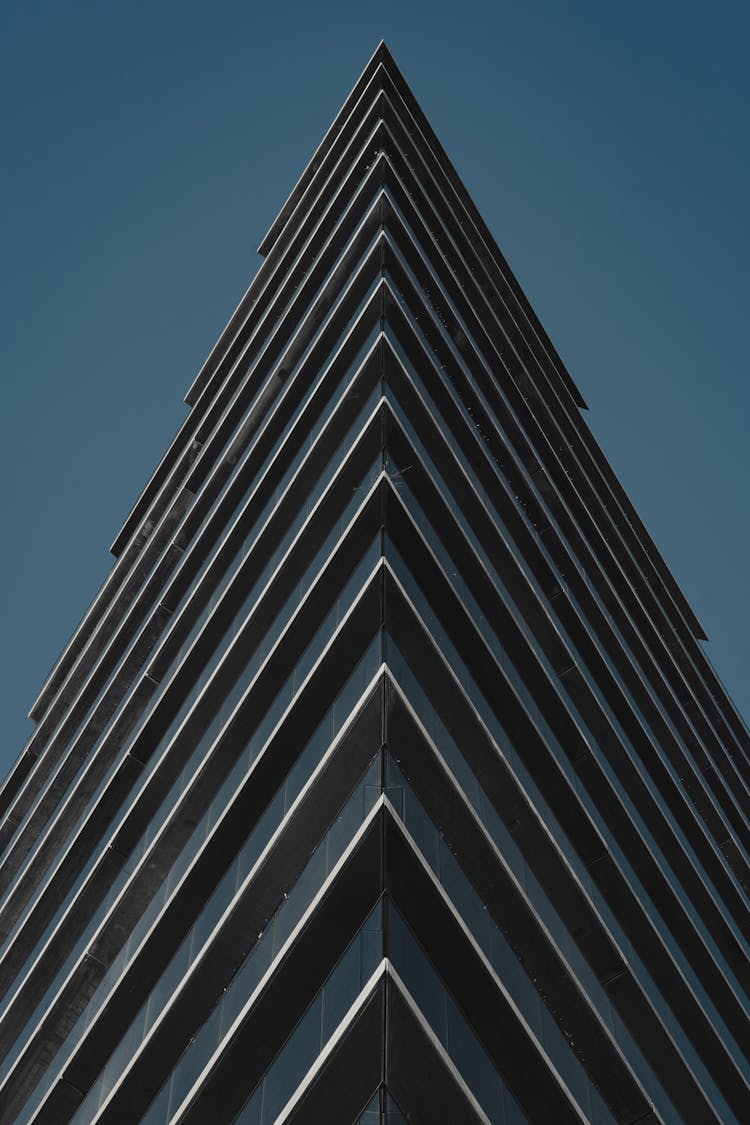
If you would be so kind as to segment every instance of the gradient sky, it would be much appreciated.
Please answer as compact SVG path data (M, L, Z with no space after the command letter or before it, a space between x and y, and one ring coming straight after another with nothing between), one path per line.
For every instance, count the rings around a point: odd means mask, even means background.
M0 5L0 92L2 103L0 369L2 373L2 643L0 771L4 772L32 729L25 715L42 681L110 568L109 545L185 415L182 397L259 265L256 247L380 38L385 38L591 408L586 418L709 635L708 654L745 717L750 717L750 628L748 495L750 391L747 354L750 145L748 136L750 7L746 3L633 0L627 4L591 2L316 3L5 0Z

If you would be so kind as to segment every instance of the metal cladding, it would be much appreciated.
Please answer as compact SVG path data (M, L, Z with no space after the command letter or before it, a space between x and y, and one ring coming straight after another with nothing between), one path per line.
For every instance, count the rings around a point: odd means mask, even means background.
M585 405L384 45L379 46L260 248L266 259L186 398L191 411L112 547L118 560L33 705L35 732L0 790L0 1120L41 1123L296 1123L750 1122L750 898L750 738L702 652L700 627L581 418Z

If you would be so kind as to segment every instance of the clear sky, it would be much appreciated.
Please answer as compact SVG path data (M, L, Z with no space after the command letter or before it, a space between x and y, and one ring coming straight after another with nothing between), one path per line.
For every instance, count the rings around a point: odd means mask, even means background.
M0 7L0 93L2 105L0 368L2 375L2 598L0 771L4 772L32 729L25 716L47 672L110 568L109 545L184 416L183 395L260 263L255 248L380 38L385 38L591 408L587 419L709 635L708 654L745 716L750 717L750 630L748 489L750 392L747 355L750 146L748 135L750 6L744 2L666 0L451 3L281 3L114 0L4 0Z

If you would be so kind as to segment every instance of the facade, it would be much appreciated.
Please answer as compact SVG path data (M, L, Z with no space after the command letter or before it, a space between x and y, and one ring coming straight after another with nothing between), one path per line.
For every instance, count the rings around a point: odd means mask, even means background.
M192 410L114 543L115 567L48 678L31 713L37 727L0 793L0 1120L40 1124L389 1123L747 1122L750 1118L750 898L750 737L703 655L700 627L581 418L583 402L384 45L378 48L260 248L266 260L186 397Z

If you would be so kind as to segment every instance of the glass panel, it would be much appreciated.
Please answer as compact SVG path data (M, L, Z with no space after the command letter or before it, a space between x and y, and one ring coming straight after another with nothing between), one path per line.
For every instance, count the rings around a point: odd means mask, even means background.
M377 635L357 664L306 744L286 778L272 799L235 859L229 866L192 930L193 936L189 964L197 956L216 920L231 900L236 889L251 869L273 834L335 738L377 670L380 658L380 639ZM174 884L175 880L165 880L164 891L153 899L133 931L131 938L111 967L86 1011L87 1021L92 1018L135 956L143 938L163 908L169 883ZM246 774L247 769L226 788L231 792L241 784Z
M426 596L425 592L392 542L387 543L387 553L395 571L436 644L440 647L449 666L486 724L526 792L569 857L572 850L529 774L521 755L511 743L499 720L496 707L488 701ZM627 880L652 918L670 951L692 981L696 978L684 955L612 833L610 826L590 799L573 766L552 730L532 702L528 708L547 745L573 788L583 800L586 809ZM673 1015L664 998L660 996L660 1012L702 1085L724 1112L729 1112L719 1091L692 1043ZM521 682L506 660L502 665L503 672L511 672L510 678L516 688ZM696 989L703 998L705 991L696 983ZM640 967L641 962L633 955L630 960ZM706 1000L708 1011L715 1012L713 1006ZM727 1033L726 1040L731 1049L732 1038ZM724 1026L716 1015L720 1029ZM735 1055L740 1049L734 1046ZM628 940L628 950L633 948ZM590 877L584 885L589 886Z
M323 1048L366 984L382 958L382 905L378 903L363 927L349 946L263 1078L260 1087L262 1093L260 1125L271 1125L290 1099ZM256 1090L235 1120L238 1125L248 1125L247 1111L258 1096L260 1090ZM373 957L373 934L378 938L379 950Z
M356 1121L355 1125L382 1125L381 1112L380 1108L381 1102L381 1094L379 1090L371 1100L366 1108Z
M222 638L216 644L214 652L161 741L165 746L193 705L198 694L210 677L226 648L225 638L234 636L270 578L279 560L291 543L341 464L342 451L361 428L378 400L380 392L377 386L365 399L354 421L342 437L328 462L314 482L310 493L278 545L267 566L251 586ZM256 537L309 447L305 444L283 478L277 490L255 520L249 532L245 546L236 553L234 563L228 566L223 578L188 635L180 651L170 667L175 668L202 628L223 593L235 577L244 556ZM164 676L160 690L156 692L126 743L90 798L77 823L81 824L106 787L137 734L163 695L169 683L169 676ZM367 474L360 488L354 489L350 500L317 554L318 567L340 537L342 531L359 507L370 483L380 466L379 459L372 473ZM12 939L53 877L51 870L42 881L14 926L7 941ZM223 540L219 540L195 580L194 587L211 568L215 554ZM307 587L304 583L307 575L317 573L309 566L301 579L297 594L298 601ZM81 884L91 865L89 864L66 899L66 904ZM45 931L45 938L63 914L63 905ZM18 874L20 879L36 853L33 849ZM152 756L145 777L155 767L159 760L158 752ZM264 640L265 650L260 647L260 657L271 647L274 638ZM277 635L285 621L277 616L278 628ZM44 938L35 944L40 949ZM96 753L96 746L89 756Z
M505 1104L508 1100L517 1107L520 1122L526 1120L512 1094L467 1022L423 949L393 903L389 899L387 919L387 954L421 1012L493 1125L506 1125Z
M191 955L189 934L182 946L183 962L176 958L164 986L167 996L200 949L198 937L207 920L218 916L233 895L235 886L244 876L276 828L282 815L289 807L349 715L380 664L380 639L377 635L344 684L283 785L234 862L230 866L191 932L196 934ZM220 794L199 823L184 850L100 985L82 1019L81 1034L135 955L142 939L204 841L210 828L228 802L231 794L242 782L254 759L243 758L231 773ZM58 1053L55 1067L48 1069L34 1097L35 1102L41 1098L57 1070L69 1056L80 1038L80 1034L69 1036ZM96 917L48 991L51 996L83 947L100 918ZM138 1041L158 1013L158 1007L154 1007L150 1018L137 1034Z
M403 821L456 908L503 984L531 1026L583 1111L588 1111L592 1084L559 1027L549 1014L524 966L491 915L450 849L447 841L427 813L401 771L389 755L387 762L387 792L401 804Z
M407 1119L392 1096L389 1092L386 1095L386 1104L385 1125L408 1125Z
M239 497L233 511L227 513L227 524L231 522L239 508L249 504L268 467L284 444L290 450L301 436L293 432L293 428L322 380L328 374L329 366L321 363L305 388L287 424L282 430L253 477L253 485L250 493ZM277 502L286 486L330 416L330 409L314 422L309 435L301 444L279 482L271 498L253 523L255 531L260 528L271 509ZM349 392L359 373L360 365L377 334L374 328L366 337L345 371L335 377L346 385L341 399ZM213 592L204 611L186 639L174 664L178 662L218 600L219 595L230 580L236 567L231 565L217 589ZM183 605L211 567L217 551L224 538L221 534L214 544L208 558L201 567L182 598ZM293 375L290 375L282 392L268 416L283 408L282 403L298 392ZM194 543L218 506L226 501L226 488L221 493L202 522L200 529L193 538ZM133 738L163 693L163 688L150 702L145 713L140 719L129 741ZM89 752L87 761L94 756L99 745L109 732L117 715L116 711L96 744ZM24 819L24 824L28 821L54 778L54 773L49 782L44 786ZM367 414L367 404L371 408L377 398L377 393L372 393L357 418L360 424ZM100 698L105 694L108 686L119 672L119 662L100 694ZM98 787L92 800L98 796L111 773L111 769ZM321 475L328 481L330 475L330 463ZM247 543L240 551L237 561L247 552ZM357 423L346 434L350 437ZM92 806L90 800L86 809ZM78 819L79 824L85 812ZM177 614L172 621L177 621Z
M240 675L214 720L196 743L178 778L164 799L131 855L118 881L121 886L191 780L217 734L228 718L234 706L285 626L356 510L360 506L370 484L380 470L379 459L367 473L360 487L353 491L352 496L321 547L311 560L298 585L276 616L256 638L244 672ZM277 698L275 706L271 707L255 732L248 751L235 768L244 773L248 753L254 756L298 688L320 650L315 643L311 643ZM327 630L328 635L344 612L346 600L379 558L379 543L376 539L355 570L315 638L322 649ZM103 917L112 899L111 894L97 911L37 1007L38 1012L44 1011L80 952ZM98 859L100 853L95 850L36 948L40 949ZM234 772L225 783L221 793L214 801L213 808L220 807L235 780ZM2 1074L12 1067L18 1054L13 1052L4 1059ZM5 1003L9 1003L24 981L20 973ZM188 710L196 698L192 692L182 711ZM160 759L158 752L152 759L149 773L155 768ZM246 600L246 605L253 605L255 598L253 592ZM212 663L204 674L204 679L215 669Z
M609 998L535 877L516 841L503 822L410 666L391 638L387 636L387 661L427 731L474 809L545 924L569 965L621 1048L630 1065L658 1107L665 1120L678 1120L667 1096L629 1031L613 1011ZM583 865L569 846L558 823L548 809L544 816L557 842L569 856L577 874L620 948L627 951L625 955L644 989L662 1015L663 999L630 946L627 939ZM541 1000L515 957L504 962L504 970L511 973L518 993L513 996L536 1034L542 1039ZM415 797L410 801L409 814L415 828L411 829L433 870L437 868L439 852L435 849L431 822ZM388 769L394 784L388 795L401 815L406 816L407 782L402 774L398 781L395 764L389 760ZM532 800L544 815L546 807L540 794L534 789ZM498 968L500 951L496 944L491 959L505 984L505 978ZM591 1086L591 1095L594 1100L595 1090Z
M338 598L253 733L247 746L238 758L162 885L154 910L158 910L179 881L205 839L211 826L225 807L236 787L244 776L301 686L306 676L380 557L380 541L378 536L372 543L345 583ZM154 815L129 860L129 870L133 870L136 860L144 854L149 843L177 803L181 794L207 756L218 730L229 716L231 709L222 710L193 748L188 763ZM43 1014L105 913L103 904L95 914L54 978L31 1018L37 1018ZM131 937L121 955L125 959L115 963L120 971L135 949L142 932L139 928ZM5 1057L3 1073L7 1073L16 1062L24 1040L19 1036L16 1047ZM61 1057L65 1058L79 1039L81 1034L68 1036ZM50 1067L42 1079L40 1096L54 1077L57 1067ZM230 697L238 697L247 687L247 680L240 676ZM287 604L286 612L296 607L299 589ZM251 668L259 664L258 647L248 663ZM283 623L285 610L275 620ZM90 868L98 856L96 852L89 862Z
M530 694L476 600L462 573L462 562L451 555L410 487L408 474L391 461L391 474L407 507L436 555L445 574L522 699L539 724L539 713ZM571 640L559 626L571 655L630 757L638 764L640 775L649 787L681 845L709 889L713 885L681 828L650 783L640 758ZM604 755L597 753L597 740L568 696L565 704L586 737L601 766L654 855L660 858L660 865L674 884L678 882L667 861ZM454 505L453 513L488 571L498 592L554 684L558 678L532 632L525 624L491 559L483 550L471 526L458 505ZM692 968L683 958L683 968L717 1027L722 1038L728 1042L737 1060L744 1065L744 1058ZM721 965L726 968L727 964L702 922L696 918L696 922L705 940L719 957ZM428 456L417 435L403 415L401 419L421 455ZM677 785L682 789L682 782L666 757L660 753L660 759ZM733 923L719 896L713 895L714 901L730 928ZM431 460L429 464L436 481L442 482L437 468ZM451 495L442 481L443 496ZM744 897L744 892L737 883L740 894ZM537 591L539 598L544 601L541 591ZM712 851L718 854L711 840Z
M269 968L277 954L349 844L354 833L375 803L380 790L381 761L378 755L316 849L286 898L226 989L219 1004L214 1008L180 1059L167 1083L173 1091L169 1104L174 1109L197 1074L238 1015ZM91 1118L132 1058L140 1042L163 1010L199 950L193 949L192 932L187 936L142 1008L130 1031L113 1054L106 1068L82 1104L73 1120L82 1125ZM214 927L221 925L220 902L211 899L205 908L206 912L216 911ZM145 1119L156 1125L158 1119L150 1110ZM154 1104L157 1108L163 1104L163 1092ZM194 929L206 925L200 918ZM217 887L217 900L222 897ZM245 879L236 890L241 890ZM207 937L200 948L207 944Z
M504 451L505 460L510 459L513 466L509 469L503 466L503 472L499 472L500 466L496 456L488 456L485 467L489 466L502 482L505 477L510 487L505 490L510 499L515 498L516 510L526 523L529 531L535 539L538 547L556 573L556 565L547 552L544 544L537 533L516 493L517 489L513 483L519 476L524 478L531 491L535 491L535 486L530 480L522 463L516 460L512 448L508 447ZM487 510L493 514L493 519L500 531L502 526L497 509L470 465L466 461L465 457L458 444L453 442L452 447L477 492L481 497ZM479 443L485 454L488 453L487 438L472 411L466 407L457 391L452 379L443 380L444 387L449 390L455 404L463 414L471 429L477 429L482 439ZM611 616L587 574L580 572L579 576L586 584L597 605L615 632L619 641L623 645L633 669L638 670L639 666ZM688 761L693 761L691 749L677 732L671 717L665 709L663 701L653 690L644 678L641 670L640 675L643 689L651 698L651 702L659 709L661 716L668 724L687 756ZM427 387L421 379L417 370L410 363L408 356L397 346L400 356L412 380L427 403L429 403L434 417L440 417L440 412ZM558 575L561 585L567 592L586 626L589 636L595 638L588 620L562 575ZM462 369L469 382L482 400L482 393L471 378L471 374L460 356L456 353L456 361ZM683 783L679 772L664 757L663 764L670 773L674 782L682 789ZM638 706L625 685L620 682L630 704L639 714L645 726L650 729L649 721L640 713ZM744 891L727 865L726 872L732 880L738 893L744 895ZM723 862L723 858L713 842L708 840L719 862ZM402 414L400 419L412 437L415 433ZM601 656L610 665L610 659L597 640ZM527 578L535 585L531 578L529 565L523 567ZM427 456L425 462L432 473L434 465ZM733 804L733 799L724 786L727 799ZM548 608L554 617L554 607L549 603ZM672 698L672 707L679 707L676 701ZM513 550L517 553L512 541L508 540ZM420 455L423 455L423 448L419 442ZM614 675L620 681L616 670L612 669ZM440 480L440 474L434 474L436 480ZM560 631L564 633L562 626L557 622ZM432 351L428 343L428 355ZM597 689L600 701L605 705ZM492 407L488 409L492 418ZM550 522L554 525L554 519L550 518ZM686 801L690 799L686 791ZM655 740L658 749L659 739ZM392 390L388 396L393 398ZM457 516L461 515L460 511L456 511ZM739 815L743 815L738 808Z

